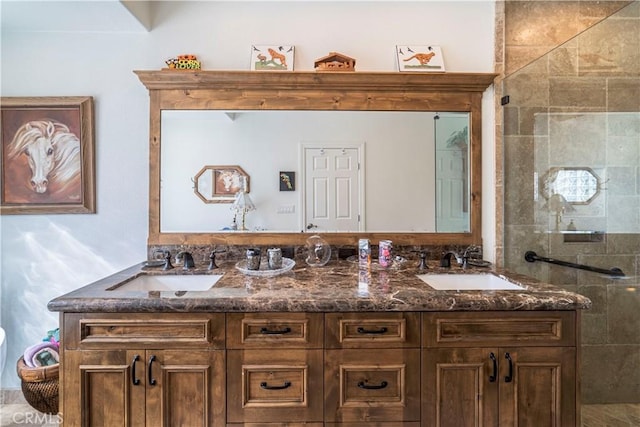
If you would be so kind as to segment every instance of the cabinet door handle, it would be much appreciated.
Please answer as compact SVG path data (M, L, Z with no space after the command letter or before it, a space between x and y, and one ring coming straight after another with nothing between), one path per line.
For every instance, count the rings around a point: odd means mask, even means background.
M356 331L360 334L382 334L386 333L388 329L385 327L380 327L382 328L376 330L366 329L362 327L358 327Z
M155 355L151 355L149 359L148 366L148 381L149 385L156 385L156 381L153 377L152 372L152 365L155 360L156 360L156 356Z
M280 386L269 386L267 382L261 382L260 385L261 388L267 390L280 390L285 389L291 386L291 382L287 381L286 381Z
M357 383L357 384L359 388L370 390L376 390L386 388L388 384L386 381L382 381L379 385L371 385L367 384L363 381L361 381Z
M262 334L269 335L277 335L286 334L291 332L291 328L289 327L285 327L284 329L280 330L271 330L263 326L260 330L261 335Z
M493 352L491 352L489 356L492 361L493 365L493 373L489 378L489 382L495 382L497 378L497 360Z
M136 378L136 363L140 358L140 356L136 354L133 358L131 366L131 372L132 384L136 386L141 384L140 383L140 379Z
M505 359L507 359L509 363L509 369L508 374L504 379L507 383L511 382L513 378L513 362L511 357L509 353L505 353Z

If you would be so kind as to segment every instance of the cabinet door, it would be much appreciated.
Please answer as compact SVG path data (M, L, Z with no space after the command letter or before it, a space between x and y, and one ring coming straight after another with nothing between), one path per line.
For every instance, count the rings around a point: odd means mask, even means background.
M423 352L423 374L422 381L423 399L422 416L424 425L439 427L498 427L498 385L499 355L497 349L472 348L442 348L440 349L428 349Z
M146 355L147 370L146 385L146 423L147 427L198 426L225 426L224 388L225 384L225 371L224 350L208 351L159 351L147 350Z
M563 427L576 425L576 353L574 348L564 347L553 348L537 347L522 347L500 349L500 427Z
M145 425L145 387L144 383L145 368L143 360L144 352L128 351L65 351L64 356L62 384L64 388L63 399L64 423L65 427L108 427L112 426L135 427ZM134 357L136 359L135 368L133 363Z

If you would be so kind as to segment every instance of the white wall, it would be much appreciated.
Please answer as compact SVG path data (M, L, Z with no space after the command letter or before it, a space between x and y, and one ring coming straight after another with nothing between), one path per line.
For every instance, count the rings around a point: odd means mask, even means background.
M96 145L97 215L17 215L1 217L1 322L8 335L8 361L0 384L7 389L20 387L15 371L15 362L26 347L40 340L48 330L57 327L57 314L48 312L46 306L50 299L145 259L146 253L148 193L148 93L131 70L163 68L165 59L184 53L196 53L206 69L248 69L250 44L292 44L296 46L295 69L312 70L314 60L334 50L357 58L357 71L395 71L394 48L396 44L433 44L442 46L446 69L450 72L493 72L494 3L488 1L397 2L157 2L152 20L153 29L147 33L97 32L2 32L1 96L94 96L96 111ZM491 148L493 122L486 122L484 136ZM485 201L493 197L485 193Z

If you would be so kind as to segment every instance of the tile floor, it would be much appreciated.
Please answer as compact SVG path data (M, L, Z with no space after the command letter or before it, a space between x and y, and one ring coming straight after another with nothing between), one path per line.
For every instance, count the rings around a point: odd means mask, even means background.
M5 391L2 396L4 401L0 403L0 427L12 427L29 426L48 427L59 426L63 420L56 415L43 414L36 411L25 403L20 391ZM640 427L640 403L638 404L608 404L582 405L582 427Z
M582 405L582 427L640 427L640 404L592 404L592 405Z

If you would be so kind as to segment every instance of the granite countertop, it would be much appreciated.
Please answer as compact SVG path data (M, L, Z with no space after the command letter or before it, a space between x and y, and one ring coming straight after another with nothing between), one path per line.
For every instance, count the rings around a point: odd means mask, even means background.
M360 270L355 262L331 260L325 267L310 267L300 260L292 270L276 277L258 277L245 275L235 268L235 262L227 261L218 264L221 268L209 271L203 265L184 272L180 267L167 271L145 267L145 263L138 264L50 301L48 307L50 311L69 312L309 312L396 311L470 311L511 310L573 310L590 308L591 302L588 298L536 280L526 276L484 268L471 268L463 271L459 266L445 269L429 262L429 270L419 271L413 262L384 270L375 265L369 270ZM416 277L418 273L486 273L490 271L522 286L526 290L472 291L449 291L435 290ZM138 291L108 290L143 274L224 274L214 287L206 291Z

